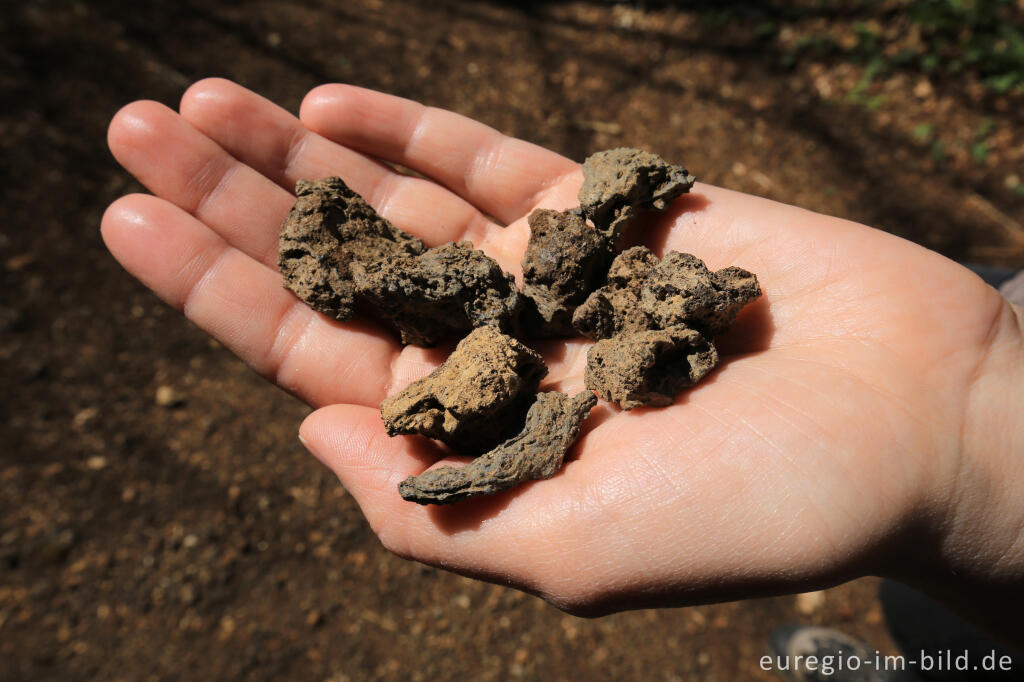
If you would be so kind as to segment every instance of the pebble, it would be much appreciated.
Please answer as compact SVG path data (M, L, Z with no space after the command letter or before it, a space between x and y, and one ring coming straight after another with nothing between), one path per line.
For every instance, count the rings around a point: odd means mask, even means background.
M86 465L89 470L98 471L107 467L108 461L104 456L91 456L86 461Z
M83 409L76 413L73 419L73 424L76 428L80 428L86 425L93 420L99 415L99 409L95 407L90 407Z
M804 615L810 615L824 606L826 598L824 591L814 591L803 593L796 595L796 608L798 612Z
M168 408L179 406L185 403L184 397L171 386L164 385L157 388L155 396L155 401L158 406Z

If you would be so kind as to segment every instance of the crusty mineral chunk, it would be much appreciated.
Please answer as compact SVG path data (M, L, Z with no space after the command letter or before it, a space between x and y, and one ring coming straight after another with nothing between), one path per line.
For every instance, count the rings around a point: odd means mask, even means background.
M514 434L522 427L524 416L547 369L539 354L491 326L484 326L476 329L461 341L446 361L426 377L414 382L401 392L383 401L380 407L388 435L419 434L442 441L463 453L478 453L487 450Z
M350 264L357 261L376 261L387 255L421 253L426 249L420 240L400 230L379 215L338 177L329 177L314 181L300 180L296 186L297 201L283 222L279 245L279 267L287 287L314 309L339 320L349 319L354 313L354 288L351 281Z
M399 492L404 499L423 504L445 504L476 496L490 494L511 488L524 481L550 478L560 469L566 453L578 435L581 425L597 402L592 392L584 391L571 398L562 392L539 393L526 416L526 424L520 433L462 467L441 467L407 479L399 484Z
M642 288L642 307L653 317L656 327L661 328L682 324L695 327L712 336L725 331L733 322L740 309L762 294L755 275L738 267L729 267L712 273L701 260L692 255L671 251L648 277Z
M671 164L656 154L633 148L617 148L596 153L586 159L583 165L584 181L578 195L584 214L616 243L627 224L641 209L665 209L673 199L690 190L695 179L684 167Z
M594 339L605 339L620 333L649 329L662 329L678 325L686 325L712 336L722 332L731 324L742 307L760 296L761 292L755 275L737 267L730 267L714 272L709 271L701 260L689 254L670 252L661 262L645 247L634 247L621 253L612 264L606 285L595 291L574 313L574 326L582 333Z
M504 332L514 331L522 300L512 276L505 273L495 261L480 251L474 250L470 242L447 243L417 255L385 255L377 260L354 262L350 268L357 295L368 311L393 325L399 332L403 343L430 346L446 339L461 337L475 327L494 325Z
M602 399L619 403L622 408L627 410L640 406L664 406L672 403L677 392L696 383L715 367L718 360L716 349L700 332L683 326L675 326L667 329L630 332L599 341L590 349L585 374L586 387L596 391Z
M525 255L522 261L524 280L523 294L532 302L530 325L535 333L545 336L573 336L572 315L576 308L602 282L614 252L608 239L585 220L579 212L536 209L528 218L531 234Z
M597 289L576 309L573 319L574 327L581 333L593 339L607 338L624 331L637 331L651 328L654 322L640 304L643 284L660 263L657 258L648 248L639 246L625 250L614 259L608 271L606 285Z

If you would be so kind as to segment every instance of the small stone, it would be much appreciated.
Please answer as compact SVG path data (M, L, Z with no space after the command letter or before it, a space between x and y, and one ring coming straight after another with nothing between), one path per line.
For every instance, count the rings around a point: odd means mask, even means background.
M462 340L446 361L426 377L410 384L406 389L382 402L380 408L387 432L391 436L402 434L419 434L439 440L464 453L478 453L487 450L519 431L527 409L547 369L540 355L494 327L484 326L475 330Z
M664 210L674 199L690 190L696 178L681 166L671 164L658 155L638 149L621 147L596 153L587 158L583 165L584 181L578 196L583 212L599 230L604 231L614 243L618 241L630 221L643 210Z
M824 606L826 599L825 591L815 591L797 594L795 600L796 610L803 615L808 616L819 610Z
M73 424L76 428L81 428L85 426L95 419L100 413L99 409L95 407L89 407L79 411L74 415Z
M643 308L650 313L659 328L681 325L689 325L713 336L725 331L733 322L740 309L760 296L761 292L757 279L752 273L737 267L728 267L711 273L701 260L689 254L669 252L642 287L641 299Z
M315 181L298 181L296 188L297 200L282 226L279 247L279 267L286 286L315 310L340 320L350 319L359 308L397 330L403 343L427 346L462 336L475 327L491 324L506 332L515 331L522 302L513 277L503 272L497 263L467 242L451 243L427 250L421 241L399 229L377 214L367 202L335 176Z
M32 253L25 253L8 258L5 262L5 267L10 271L15 272L19 271L32 263L35 259L35 255Z
M700 332L681 326L661 330L647 330L625 333L599 341L590 349L585 374L586 387L595 391L603 399L618 403L626 411L641 406L666 406L672 403L677 392L698 382L716 366L718 357L715 347Z
M46 465L42 470L43 477L52 478L61 474L65 470L65 466L60 461Z
M522 262L524 282L523 293L532 303L531 314L528 320L531 330L541 336L569 336L574 334L572 323L573 312L603 280L614 253L609 240L576 212L537 209L527 218L532 233Z
M642 288L647 279L658 267L659 261L650 250L644 247L634 247L619 254L612 263L608 272L606 285L594 291L574 312L573 321L574 327L581 333L593 339L604 339L623 332L639 331L652 328L654 324L650 315L643 307L641 301Z
M596 403L596 399L590 391L584 391L571 398L564 393L554 392L540 393L527 414L525 426L520 433L489 452L460 467L445 466L427 471L417 477L409 477L399 485L399 492L404 499L422 504L446 504L481 495L491 494L514 487L524 481L550 478L560 469L566 452L575 440L582 424Z
M235 619L229 615L225 615L220 619L218 628L220 638L222 641L230 637L234 632L237 626Z
M351 263L351 273L357 296L370 312L397 330L403 343L430 347L441 341L463 336L474 328L491 324L506 333L515 332L523 300L512 276L504 272L496 262L481 251L473 249L469 241L445 244L418 255L386 254L372 261Z
M610 267L606 285L595 291L576 310L572 323L581 333L595 339L605 339L620 333L685 325L712 336L722 332L732 323L741 308L762 294L756 276L741 268L729 267L712 273L698 257L672 251L660 262L647 247L634 247L619 254Z
M86 466L89 470L98 471L107 467L108 463L107 459L102 456L91 456L86 461Z
M355 288L351 281L351 265L355 262L375 262L387 255L422 253L426 248L420 240L395 227L379 215L362 197L352 190L339 177L328 177L318 180L300 180L296 185L297 201L285 219L281 229L278 264L286 286L313 309L339 320L348 320L355 313Z
M185 400L184 396L170 386L164 385L157 388L155 396L155 404L161 407L170 408L180 406L184 404Z
M179 589L179 599L182 604L188 606L195 604L198 600L198 593L193 585L186 583Z

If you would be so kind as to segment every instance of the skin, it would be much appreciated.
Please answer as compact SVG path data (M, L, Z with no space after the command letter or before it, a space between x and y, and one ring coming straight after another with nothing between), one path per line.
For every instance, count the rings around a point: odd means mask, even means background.
M973 274L934 252L875 229L701 183L649 226L644 242L661 255L671 250L695 253L715 269L735 264L757 273L765 293L717 343L725 361L709 378L667 408L623 411L601 402L560 475L490 498L437 509L402 501L395 486L409 475L456 461L414 437L387 438L376 405L438 364L444 351L399 346L392 336L367 322L338 323L312 311L282 287L276 265L278 231L298 179L338 174L388 219L431 245L467 238L517 276L528 236L526 217L533 209L574 207L582 178L578 163L455 114L353 86L328 84L308 93L298 117L234 83L210 78L188 88L177 113L156 102L134 101L113 117L108 138L113 155L155 195L131 194L114 201L102 219L102 237L125 268L263 375L316 408L299 429L308 449L338 475L387 549L411 559L530 591L572 613L594 615L634 607L690 604L821 588L866 574L892 576L923 588L1011 640L1021 641L1007 605L1024 603L1024 390L1024 315ZM588 341L577 339L540 345L551 370L542 390L580 391ZM379 160L402 164L425 177L402 176Z

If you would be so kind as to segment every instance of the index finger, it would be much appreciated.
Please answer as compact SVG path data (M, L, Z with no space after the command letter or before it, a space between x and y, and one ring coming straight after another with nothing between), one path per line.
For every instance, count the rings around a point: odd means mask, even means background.
M307 127L349 148L408 167L442 184L474 205L483 212L507 224L528 213L550 188L578 169L577 163L550 150L503 134L488 126L461 115L391 95L344 84L329 84L311 90L302 104L300 118Z

